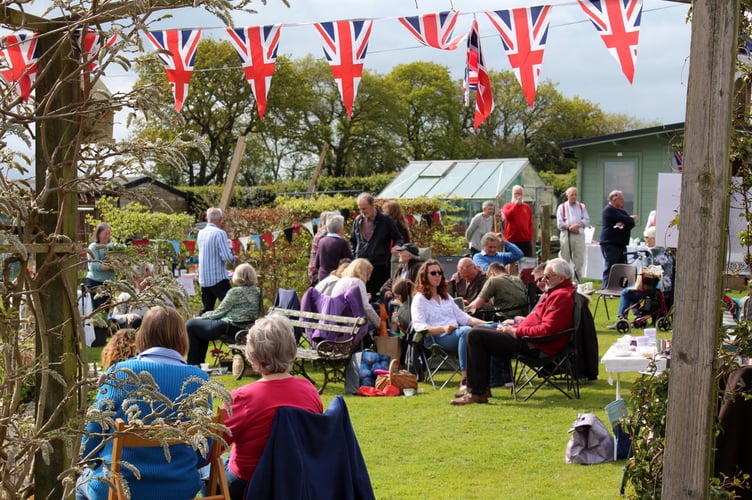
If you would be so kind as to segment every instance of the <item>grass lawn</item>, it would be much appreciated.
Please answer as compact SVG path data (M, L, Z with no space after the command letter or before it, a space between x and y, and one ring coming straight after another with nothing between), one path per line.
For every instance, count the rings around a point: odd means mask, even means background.
M490 404L456 407L449 404L458 383L458 376L445 390L434 391L429 384L421 384L418 395L413 397L375 398L344 396L367 465L376 496L379 500L424 498L439 499L507 498L522 499L618 499L624 461L588 466L565 464L564 455L569 436L568 431L578 413L595 413L609 426L604 406L614 399L615 391L602 367L599 379L581 386L581 400L569 400L553 389L543 388L528 402L515 402L508 389L495 388ZM611 299L608 306L613 316L607 321L603 304L599 305L596 321L601 356L620 334L605 328L615 314L617 302ZM325 408L333 397L344 392L342 385L330 384L323 397ZM218 377L229 390L254 380L247 377L238 382L230 375ZM622 374L622 395L628 397L632 382L639 374Z

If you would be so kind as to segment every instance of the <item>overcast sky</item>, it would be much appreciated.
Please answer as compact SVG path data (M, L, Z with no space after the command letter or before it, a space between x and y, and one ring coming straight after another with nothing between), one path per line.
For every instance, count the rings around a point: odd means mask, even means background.
M562 93L570 97L576 95L600 105L604 111L627 114L646 121L664 123L684 121L691 27L686 21L688 5L664 0L644 0L634 83L630 85L616 61L608 52L592 24L575 1L553 0L547 44L540 78L553 81ZM317 57L323 57L320 40L311 23L344 19L371 18L375 20L364 66L370 70L387 74L394 65L420 60L437 62L449 67L453 78L460 78L464 75L465 53L464 46L455 51L444 51L421 46L395 18L456 9L462 13L454 35L468 32L474 12L479 22L482 47L487 66L494 70L510 69L500 38L482 11L537 5L545 2L525 0L292 0L288 9L278 0L268 0L266 7L259 2L253 15L244 14L233 17L236 26L284 23L278 52L300 58L310 53ZM203 27L205 36L225 38L221 23L212 16L185 8L169 20L160 23L160 28Z

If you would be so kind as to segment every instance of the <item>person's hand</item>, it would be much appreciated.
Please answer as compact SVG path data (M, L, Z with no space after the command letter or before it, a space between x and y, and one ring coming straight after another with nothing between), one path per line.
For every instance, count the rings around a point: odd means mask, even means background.
M451 334L456 328L457 330L458 325L453 323L453 324L446 325L444 328L444 332L447 334Z
M634 221L635 223L638 222L639 218L639 216L635 214L633 215L631 215L631 217Z
M393 292L389 291L386 291L384 294L384 298L388 300L389 299L393 298L394 296Z
M579 234L580 232L580 224L574 224L569 227L569 232L573 234Z

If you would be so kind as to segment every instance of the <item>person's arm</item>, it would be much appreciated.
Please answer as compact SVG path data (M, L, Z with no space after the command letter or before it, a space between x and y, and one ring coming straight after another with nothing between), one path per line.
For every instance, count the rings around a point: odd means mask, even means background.
M590 224L590 217L586 207L583 203L580 203L581 211L582 222L587 226L591 225Z
M473 235L477 229L480 221L479 215L475 215L472 219L465 232L465 237L470 243Z
M561 231L567 231L567 224L565 220L565 204L563 203L558 206L556 214L557 222L557 228Z
M239 289L235 288L231 288L227 293L216 309L205 313L200 317L207 319L223 319L239 301L242 297L239 292Z
M360 293L363 306L366 315L371 323L377 328L380 326L381 320L379 315L371 305L369 301L368 295L365 284L362 280L359 279L357 285Z
M445 333L449 333L454 330L454 328L448 329L449 325L434 326L429 324L430 320L428 312L428 299L423 295L417 292L412 301L411 308L412 325L415 331L424 331L428 333L428 335L440 335Z
M384 215L384 219L386 223L387 236L392 243L392 248L403 245L406 241L393 220L388 216Z
M500 257L500 261L505 265L515 262L522 258L524 254L516 245L512 243L507 241L505 244L507 251L499 253Z
M557 333L572 327L574 302L570 293L559 293L550 296L544 307L536 307L535 311L527 316L516 328L515 336L522 337L538 337L550 335Z
M357 256L358 238L359 226L362 216L358 215L355 219L351 231L350 242L351 252L353 256Z
M213 242L218 255L222 261L226 264L232 264L235 260L235 256L233 255L231 246L225 231L219 230L214 236Z

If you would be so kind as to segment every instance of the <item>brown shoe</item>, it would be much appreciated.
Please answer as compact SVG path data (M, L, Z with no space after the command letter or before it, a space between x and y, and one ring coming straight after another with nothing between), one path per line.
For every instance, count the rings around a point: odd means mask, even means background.
M454 397L456 398L460 398L464 396L468 393L466 385L462 385L458 388L460 389L454 393Z
M465 405L477 403L480 404L488 404L488 396L484 394L480 395L468 393L459 399L451 400L451 405Z

